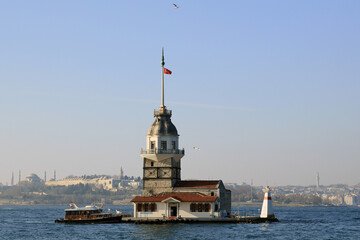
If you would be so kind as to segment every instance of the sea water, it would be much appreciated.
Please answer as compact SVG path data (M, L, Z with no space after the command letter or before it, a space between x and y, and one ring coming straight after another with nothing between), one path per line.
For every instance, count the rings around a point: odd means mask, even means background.
M64 209L68 206L56 206L52 207L46 206L0 206L0 239L184 239L188 240L217 239L360 239L360 207L274 207L275 216L281 221L277 223L251 224L164 224L160 225L142 224L130 224L126 223L120 224L68 224L54 223L54 220L64 216ZM128 212L132 212L132 206L109 207L113 212L117 209ZM258 208L245 207L247 208L240 208L240 212L257 212ZM238 211L238 208L234 208L233 211Z

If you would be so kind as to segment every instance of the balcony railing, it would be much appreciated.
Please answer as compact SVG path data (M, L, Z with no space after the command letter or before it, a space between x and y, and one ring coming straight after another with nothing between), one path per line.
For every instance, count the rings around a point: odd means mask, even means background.
M154 110L154 116L165 115L170 115L171 117L172 113L172 110L162 109L158 109L160 110Z
M184 155L185 154L185 150L183 149L169 149L165 150L161 149L141 149L141 154L180 154Z

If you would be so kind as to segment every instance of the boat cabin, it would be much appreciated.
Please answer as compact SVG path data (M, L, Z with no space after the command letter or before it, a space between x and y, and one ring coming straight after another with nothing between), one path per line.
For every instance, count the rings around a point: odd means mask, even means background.
M82 208L68 209L65 210L65 220L81 220L96 219L100 218L109 217L112 215L107 213L102 213L102 210L103 209L92 206L87 206Z

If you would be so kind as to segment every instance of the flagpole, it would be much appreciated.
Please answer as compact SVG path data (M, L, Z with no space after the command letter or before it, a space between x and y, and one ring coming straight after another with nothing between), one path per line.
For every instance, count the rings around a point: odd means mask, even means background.
M164 102L164 64L165 66L164 57L164 48L162 48L162 58L161 62L162 70L162 88L161 103L161 107L163 108L165 107Z

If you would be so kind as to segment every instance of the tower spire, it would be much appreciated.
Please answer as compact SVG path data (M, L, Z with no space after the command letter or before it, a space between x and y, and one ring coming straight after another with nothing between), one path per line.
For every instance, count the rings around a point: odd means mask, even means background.
M162 58L161 62L162 70L162 86L161 84L162 88L161 103L160 109L161 108L165 108L164 101L164 64L165 66L164 57L164 48L162 48Z

